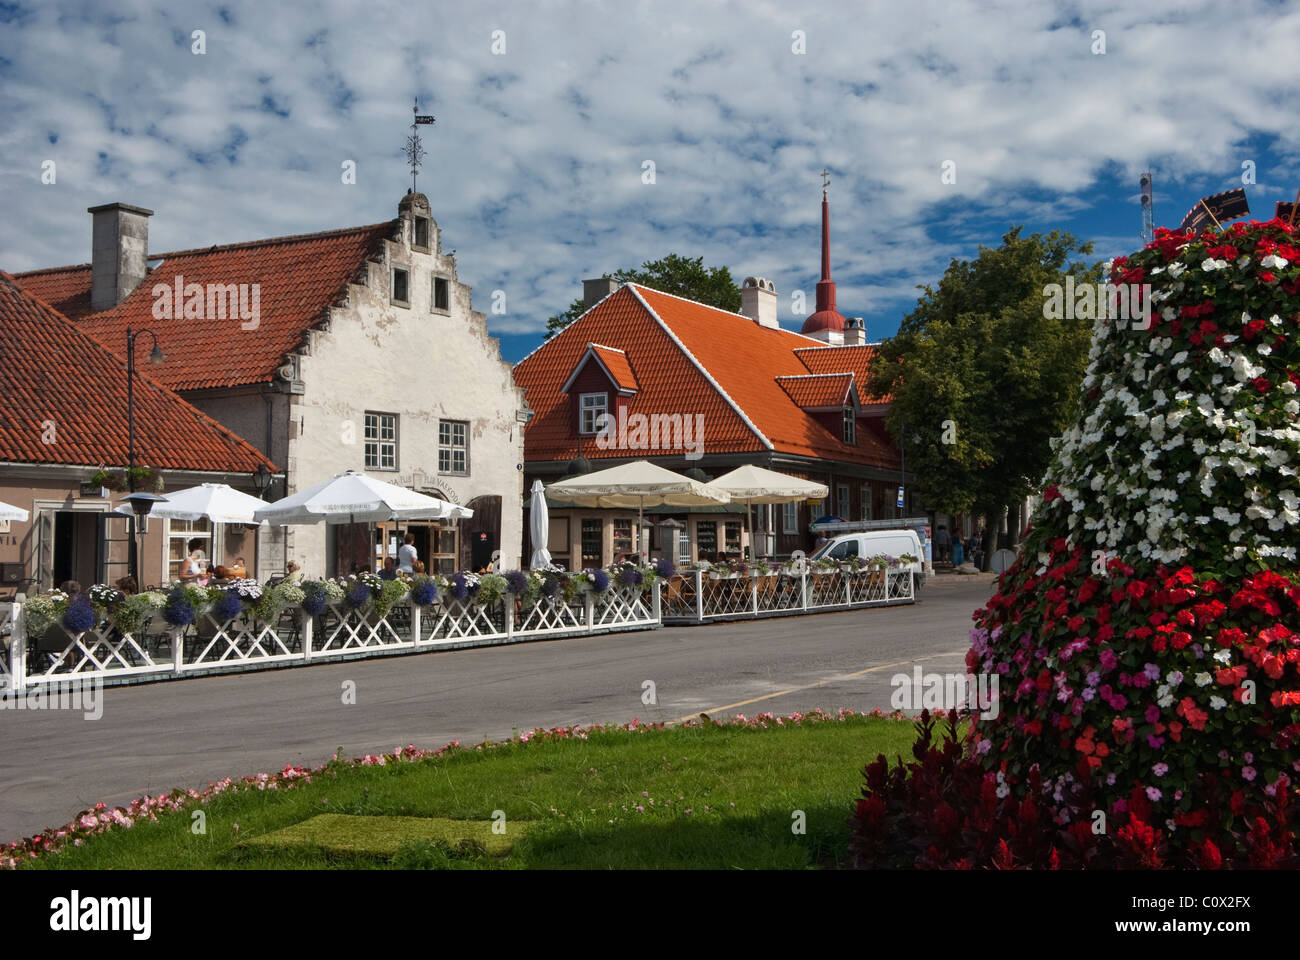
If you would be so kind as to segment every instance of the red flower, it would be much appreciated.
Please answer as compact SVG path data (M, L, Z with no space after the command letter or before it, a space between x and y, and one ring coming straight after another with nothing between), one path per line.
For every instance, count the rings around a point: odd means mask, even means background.
M1266 393L1272 386L1271 382L1264 376L1260 376L1252 381L1252 385L1261 393Z

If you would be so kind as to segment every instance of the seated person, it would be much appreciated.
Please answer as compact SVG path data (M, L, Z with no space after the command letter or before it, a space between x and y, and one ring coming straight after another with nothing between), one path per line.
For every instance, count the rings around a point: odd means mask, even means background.
M395 580L397 577L397 567L395 557L390 556L385 558L383 568L378 575L385 580Z
M417 576L424 575L427 570L423 561L416 559L412 561L412 570L411 572L413 576Z
M138 586L135 577L127 575L116 580L114 586L124 594L129 596L138 593Z
M232 579L243 579L247 577L247 573L244 558L239 556L231 565L217 565L214 569L215 576L219 579L227 580Z

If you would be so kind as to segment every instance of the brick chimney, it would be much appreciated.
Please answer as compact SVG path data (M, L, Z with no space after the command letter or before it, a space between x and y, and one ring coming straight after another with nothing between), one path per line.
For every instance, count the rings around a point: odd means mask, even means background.
M619 282L611 278L596 278L594 279L584 279L583 287L584 311L589 309L617 290L619 286Z
M752 276L745 278L741 288L741 307L740 312L762 326L775 329L779 327L777 316L777 294L773 283L765 278Z
M122 203L111 203L87 209L92 215L92 277L91 306L94 311L110 309L122 303L147 275L148 219L154 211Z
M865 325L862 317L847 318L843 335L843 343L847 346L866 345Z

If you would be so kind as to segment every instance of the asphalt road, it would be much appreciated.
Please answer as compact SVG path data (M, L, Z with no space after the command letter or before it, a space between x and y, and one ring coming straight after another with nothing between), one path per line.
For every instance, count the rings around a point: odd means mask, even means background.
M502 738L533 727L681 720L704 712L720 717L737 713L890 709L891 677L920 663L925 671L963 673L971 613L992 594L992 574L932 578L916 605L528 643L109 688L103 691L103 716L93 721L74 711L1 711L0 720L0 840L12 840L61 824L100 800L112 805L179 787L201 788L215 779L325 762L340 746L347 757L390 751L409 743L433 749L458 738L463 744ZM656 704L642 703L646 680L655 684ZM345 682L355 682L355 704L344 704Z

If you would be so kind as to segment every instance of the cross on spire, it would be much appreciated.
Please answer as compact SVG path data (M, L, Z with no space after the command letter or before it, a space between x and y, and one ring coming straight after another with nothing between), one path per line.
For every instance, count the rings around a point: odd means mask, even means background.
M412 177L412 193L416 192L416 177L423 160L427 154L423 147L422 140L417 131L417 125L430 125L435 123L435 116L418 114L418 98L413 98L413 121L411 127L411 134L407 137L404 152L410 168Z
M823 181L823 197L826 198L829 181L828 169L824 168L822 173Z

